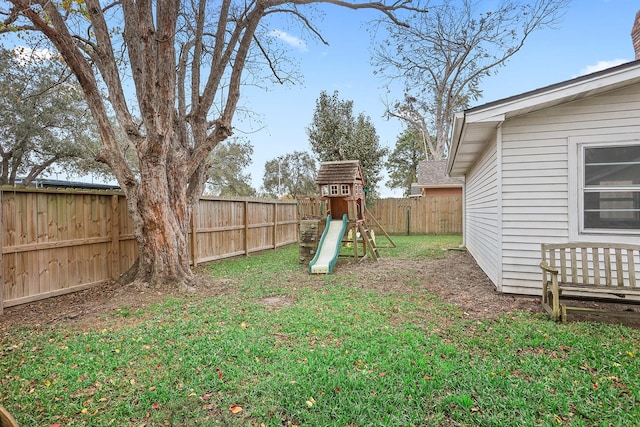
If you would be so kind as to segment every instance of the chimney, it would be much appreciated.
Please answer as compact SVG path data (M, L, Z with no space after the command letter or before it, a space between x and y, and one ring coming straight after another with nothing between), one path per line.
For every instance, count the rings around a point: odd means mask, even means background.
M635 59L638 60L640 59L640 11L638 11L636 15L635 20L633 27L631 31L632 42L634 47L635 55Z

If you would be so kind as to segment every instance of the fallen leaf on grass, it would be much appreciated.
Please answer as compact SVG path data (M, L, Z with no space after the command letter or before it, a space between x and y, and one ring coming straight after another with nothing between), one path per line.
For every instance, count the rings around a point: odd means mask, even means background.
M310 409L316 402L313 397L310 397L309 400L306 401L306 404Z
M238 405L232 404L230 407L230 411L234 414L236 414L240 413L243 409L242 407Z
M157 403L153 403L152 408L155 409L159 409L160 405Z

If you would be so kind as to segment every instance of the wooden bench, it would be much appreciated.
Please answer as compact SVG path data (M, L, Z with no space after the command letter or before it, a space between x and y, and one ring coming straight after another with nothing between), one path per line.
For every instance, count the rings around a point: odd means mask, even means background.
M0 427L18 427L18 425L14 418L10 415L8 411L1 406L0 407Z
M561 297L569 293L580 298L601 299L616 302L633 302L626 297L636 297L635 302L640 299L640 287L635 273L640 274L640 245L630 244L574 243L541 245L542 258L540 265L543 274L542 289L542 304L546 311L556 320L567 321L567 310L582 311L596 311L623 316L638 313L619 312L580 307L571 307L561 302Z

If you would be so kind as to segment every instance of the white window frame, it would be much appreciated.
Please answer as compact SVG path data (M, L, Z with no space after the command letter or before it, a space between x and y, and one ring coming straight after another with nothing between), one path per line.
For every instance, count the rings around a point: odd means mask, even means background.
M338 196L339 194L338 189L339 191L339 188L337 184L331 184L329 188L329 195L332 196Z
M601 240L598 235L605 239L607 235L619 235L626 241L625 235L635 240L640 234L640 229L627 230L623 229L593 228L585 228L584 219L584 196L586 187L584 182L585 168L585 148L601 148L640 145L640 139L625 137L618 135L588 137L576 138L569 138L569 209L577 204L577 209L569 214L570 240ZM612 187L619 190L619 187Z
M347 196L350 195L350 185L348 184L341 184L341 195Z

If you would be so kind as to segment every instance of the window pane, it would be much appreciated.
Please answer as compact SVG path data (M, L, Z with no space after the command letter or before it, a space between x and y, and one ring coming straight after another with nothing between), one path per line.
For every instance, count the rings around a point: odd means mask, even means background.
M614 192L585 192L584 197L584 222L585 228L629 229L640 229L640 191Z
M640 185L640 163L636 164L618 164L596 165L585 165L585 184L588 186L621 186Z
M625 186L640 185L640 145L633 146L611 147L585 148L585 186Z
M640 162L640 145L628 145L630 146L610 147L586 148L585 151L585 164L602 163Z

